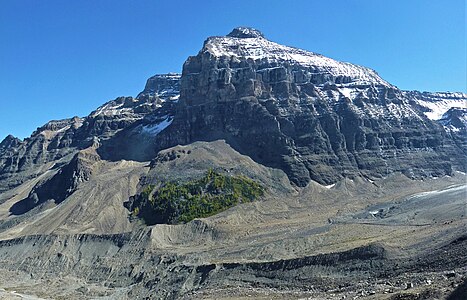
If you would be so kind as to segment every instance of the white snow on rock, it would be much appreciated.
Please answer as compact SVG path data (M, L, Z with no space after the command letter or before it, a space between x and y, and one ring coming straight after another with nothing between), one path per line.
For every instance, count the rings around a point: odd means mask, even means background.
M465 108L467 103L465 100L450 100L442 99L444 100L440 100L431 102L432 101L416 100L416 101L419 105L423 106L429 109L429 111L426 111L425 114L429 119L433 120L437 120L441 119L444 114L451 108L456 107L461 108Z
M160 123L142 126L141 132L150 135L155 136L161 132L166 128L172 123L173 119L172 117L167 117L167 118L160 122Z
M424 113L429 119L434 120L440 120L445 113L451 108L455 107L460 108L467 108L467 94L459 93L451 93L447 92L439 93L427 93L429 92L420 93L406 92L406 94L410 94L414 95L414 101L419 105L425 108L426 110Z
M255 60L266 60L270 62L278 61L279 62L288 62L292 64L298 64L302 66L311 68L316 74L330 74L335 77L340 76L344 76L352 78L352 83L349 85L368 84L379 84L387 86L392 86L380 77L374 70L360 66L345 62L340 62L330 58L308 51L278 44L268 40L260 36L256 37L239 38L227 36L228 37L212 37L207 40L204 49L213 55L219 57L228 57L243 58Z
M180 92L179 89L179 82L181 78L181 74L175 73L169 73L167 74L158 74L153 76L148 79L145 88L136 98L139 98L143 96L156 96L164 100L175 100L174 98L178 96Z
M353 94L358 94L358 90L351 88L339 88L339 91L347 98L352 100L354 98Z
M131 108L125 107L124 108L124 103L118 103L115 101L110 101L101 106L95 111L91 113L91 117L95 117L99 115L110 116L120 115L126 112L131 112L132 110Z
M460 131L462 127L467 129L467 108L462 109L464 110L458 111L459 113L454 117L458 120L457 122L452 120L452 115L448 112L445 113L438 121L443 125L446 130L456 132Z

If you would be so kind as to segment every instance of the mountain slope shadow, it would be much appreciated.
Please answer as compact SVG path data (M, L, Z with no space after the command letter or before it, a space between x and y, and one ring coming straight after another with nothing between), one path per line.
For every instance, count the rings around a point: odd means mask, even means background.
M93 148L89 148L76 154L70 162L64 166L53 176L51 178L37 183L30 192L28 196L14 204L9 210L10 213L14 215L21 215L26 213L49 200L53 200L55 204L59 204L71 195L77 188L80 183L89 180L92 173L92 167L100 159Z
M157 155L156 146L158 141L158 137L160 133L170 126L174 118L177 103L171 102L162 102L161 107L149 114L143 119L136 121L132 124L117 132L108 139L103 139L99 141L99 146L96 151L102 159L111 161L128 160L142 162L151 160Z
M467 298L467 279L465 279L463 283L460 285L448 296L447 300L462 300Z

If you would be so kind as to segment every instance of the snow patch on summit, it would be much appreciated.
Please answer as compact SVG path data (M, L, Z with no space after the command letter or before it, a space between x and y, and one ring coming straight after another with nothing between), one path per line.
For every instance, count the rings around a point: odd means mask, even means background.
M270 41L262 37L247 37L240 38L229 36L225 37L211 37L205 42L204 50L217 57L230 57L257 60L265 60L269 62L274 62L296 64L309 68L316 74L330 74L336 77L340 76L351 78L351 85L368 84L377 84L387 86L392 86L380 77L374 70L360 66L345 62L341 62L315 53L300 49L282 45Z

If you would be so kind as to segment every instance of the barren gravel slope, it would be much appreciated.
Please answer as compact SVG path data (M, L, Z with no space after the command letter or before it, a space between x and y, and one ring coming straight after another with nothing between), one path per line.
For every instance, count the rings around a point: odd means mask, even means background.
M343 295L387 299L396 294L440 291L439 297L446 297L466 276L466 250L465 175L415 181L398 174L375 182L362 178L346 179L329 188L312 182L305 188L293 188L282 171L267 168L236 152L223 141L210 142L198 142L188 146L179 146L162 151L153 162L99 161L89 181L82 182L71 196L60 204L46 203L24 216L7 215L9 207L26 195L36 182L28 182L6 194L2 194L0 236L0 288L45 298L62 299L132 299L136 298L237 299L318 298L341 299ZM232 174L245 174L268 187L265 198L257 202L239 205L212 217L193 221L182 225L159 225L147 227L140 222L131 222L123 203L147 184L161 179L186 180L198 176L212 166ZM51 171L42 177L53 176Z

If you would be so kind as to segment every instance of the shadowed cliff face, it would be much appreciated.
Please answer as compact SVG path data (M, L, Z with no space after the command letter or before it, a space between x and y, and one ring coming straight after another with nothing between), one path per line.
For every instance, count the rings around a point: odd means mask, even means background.
M359 174L370 177L380 177L399 171L413 178L451 174L454 169L464 170L462 149L448 136L440 124L427 118L405 93L383 80L372 70L347 63L338 62L314 53L280 45L269 41L255 31L240 28L225 37L213 37L208 39L197 56L191 57L185 62L181 80L180 103L172 126L158 138L160 149L177 144L187 144L197 140L212 140L223 138L236 149L263 164L284 170L295 184L302 186L313 180L323 183L332 183L346 176L351 177Z
M36 184L26 198L16 203L10 208L10 212L14 215L20 215L29 211L39 205L49 200L53 201L57 204L61 203L75 191L80 183L89 180L91 176L93 167L100 159L95 151L92 147L77 153L69 163L64 166L52 177L48 180L42 181Z
M464 107L453 107L443 114L439 122L443 125L447 132L452 138L457 145L463 150L465 156L467 156L467 109L464 105ZM467 164L467 161L464 162Z

